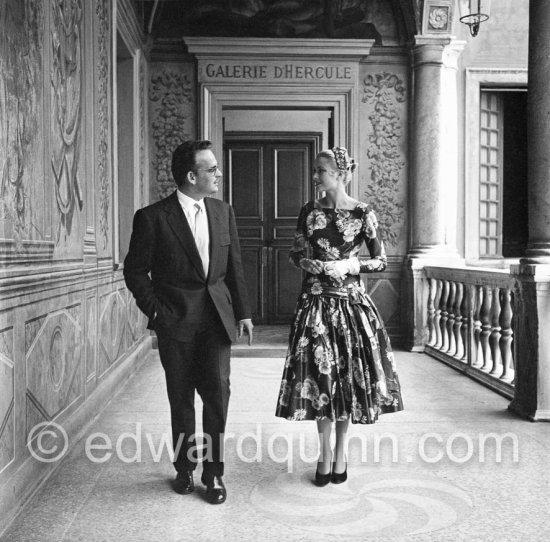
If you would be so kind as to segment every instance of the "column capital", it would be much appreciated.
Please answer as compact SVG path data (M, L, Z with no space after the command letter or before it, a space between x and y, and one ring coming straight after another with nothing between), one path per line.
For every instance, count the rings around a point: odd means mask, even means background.
M413 59L413 64L415 68L427 64L449 67L456 69L458 58L466 46L466 41L461 40L457 40L452 36L432 36L416 35L411 44Z

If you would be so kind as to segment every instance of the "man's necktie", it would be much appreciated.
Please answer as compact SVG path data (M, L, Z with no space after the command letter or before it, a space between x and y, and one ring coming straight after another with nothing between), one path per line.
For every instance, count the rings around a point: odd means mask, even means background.
M197 248L202 261L204 271L206 276L208 275L209 260L208 245L208 224L206 214L198 203L194 204L195 211L194 232L193 232Z

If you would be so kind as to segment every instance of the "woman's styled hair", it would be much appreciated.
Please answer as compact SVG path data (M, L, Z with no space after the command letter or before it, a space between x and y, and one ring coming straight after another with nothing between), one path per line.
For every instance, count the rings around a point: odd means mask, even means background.
M331 149L325 149L318 153L317 157L325 158L333 161L337 169L345 174L345 183L347 184L351 179L352 174L355 170L357 166L355 160L350 157L346 148L342 147L334 147Z
M179 188L185 183L189 171L196 173L196 155L198 151L212 149L212 143L208 140L189 140L180 144L173 153L171 167L173 177Z

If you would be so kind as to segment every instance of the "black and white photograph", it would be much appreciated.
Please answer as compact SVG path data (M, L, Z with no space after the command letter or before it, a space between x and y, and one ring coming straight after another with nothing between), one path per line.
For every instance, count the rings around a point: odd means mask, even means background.
M545 541L550 537L550 33L550 0L0 0L0 542L311 542L490 542Z

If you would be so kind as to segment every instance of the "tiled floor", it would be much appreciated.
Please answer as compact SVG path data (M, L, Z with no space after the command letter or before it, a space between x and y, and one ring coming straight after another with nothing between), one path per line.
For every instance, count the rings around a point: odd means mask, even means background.
M167 450L155 457L161 443L169 434L169 416L162 369L157 359L143 367L113 399L2 537L6 541L236 541L376 540L445 541L547 541L550 536L549 506L550 502L550 424L526 422L508 413L505 399L425 355L396 352L406 410L400 413L384 415L376 426L352 426L349 456L349 482L318 488L311 483L315 470L316 430L313 422L290 422L273 417L283 362L281 357L235 357L232 362L232 394L227 432L226 477L228 501L219 507L206 504L200 483L195 493L183 497L171 491L173 472ZM112 449L91 451L106 460L100 464L86 456L85 440L94 433L102 433L112 442ZM495 441L479 442L488 433L503 437L501 462L497 462Z

